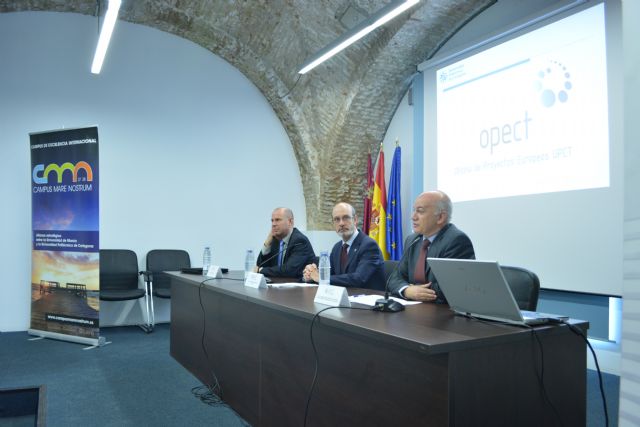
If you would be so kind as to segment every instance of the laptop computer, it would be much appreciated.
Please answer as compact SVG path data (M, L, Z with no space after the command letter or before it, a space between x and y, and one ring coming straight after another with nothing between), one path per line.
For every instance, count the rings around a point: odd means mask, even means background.
M452 310L463 315L525 326L542 324L552 321L565 321L568 317L520 310L515 299L498 263L494 261L488 261L435 258L428 258L428 263L437 278L438 283Z

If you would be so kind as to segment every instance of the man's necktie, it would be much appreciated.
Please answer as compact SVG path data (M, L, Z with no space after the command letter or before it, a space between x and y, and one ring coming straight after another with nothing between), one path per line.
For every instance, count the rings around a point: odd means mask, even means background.
M285 244L284 240L281 240L279 244L278 262L278 266L281 266L282 264L283 259L284 255L284 248Z
M426 261L428 249L430 242L428 239L424 239L421 247L417 262L416 263L414 273L414 280L415 284L422 284L426 283L425 271L426 269Z
M348 249L349 245L345 242L342 246L341 254L340 259L340 270L343 275L346 271L346 267L348 262Z

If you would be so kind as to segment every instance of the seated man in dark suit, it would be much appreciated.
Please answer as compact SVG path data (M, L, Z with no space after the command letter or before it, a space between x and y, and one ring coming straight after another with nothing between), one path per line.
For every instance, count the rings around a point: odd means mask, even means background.
M414 234L409 235L405 242L405 250L396 270L392 274L389 279L389 290L393 293L407 299L426 302L446 303L446 299L439 287L436 279L427 262L426 257L441 258L475 259L474 249L471 241L467 235L450 222L452 213L452 203L448 196L440 191L431 191L420 194L414 204L413 213L411 218Z
M301 278L304 267L315 259L314 251L307 237L294 227L294 217L290 208L277 208L272 212L271 229L257 260L255 271L271 277L280 277Z
M384 290L385 284L384 275L383 258L377 243L372 239L357 229L357 218L354 207L346 203L338 203L333 209L332 216L335 229L342 240L336 243L333 248L330 256L331 274L329 284L339 286L365 288ZM307 281L319 282L319 273L316 264L310 264L305 267L303 278Z

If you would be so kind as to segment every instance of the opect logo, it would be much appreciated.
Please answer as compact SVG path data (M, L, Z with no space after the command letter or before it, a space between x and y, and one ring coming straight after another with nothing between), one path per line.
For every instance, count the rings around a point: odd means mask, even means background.
M35 184L49 184L49 176L51 172L55 172L56 176L56 182L61 185L64 172L66 171L70 171L72 175L72 182L78 182L78 173L81 169L85 171L87 177L83 181L93 181L93 174L91 166L86 161L80 161L74 165L70 162L66 162L61 165L59 165L52 163L46 166L43 164L39 164L34 167L32 173L32 177Z
M537 73L538 78L534 84L534 89L539 93L540 101L544 107L549 108L556 104L556 100L562 103L568 102L569 92L572 88L572 84L570 80L570 74L567 70L566 66L559 62L551 59L548 66Z

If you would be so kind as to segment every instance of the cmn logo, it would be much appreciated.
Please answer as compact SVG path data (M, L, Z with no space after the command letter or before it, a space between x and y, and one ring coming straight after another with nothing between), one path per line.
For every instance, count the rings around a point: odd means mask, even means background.
M78 173L81 169L85 171L86 175L86 181L93 181L93 174L91 166L86 161L81 161L75 164L69 162L65 162L61 166L54 163L50 164L45 168L44 164L40 164L35 166L32 173L32 177L35 184L45 184L49 183L49 176L51 172L55 172L58 184L62 183L63 175L65 171L70 171L72 175L72 182L78 182Z

